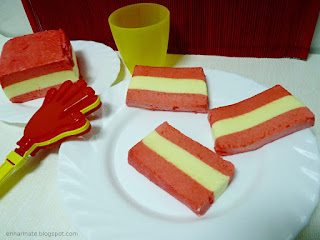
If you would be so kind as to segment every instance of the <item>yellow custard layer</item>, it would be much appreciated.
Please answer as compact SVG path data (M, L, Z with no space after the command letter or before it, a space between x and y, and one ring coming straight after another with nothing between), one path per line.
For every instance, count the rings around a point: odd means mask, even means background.
M129 89L138 89L156 91L171 93L181 93L198 94L202 94L207 96L207 89L206 82L202 80L192 79L176 79L156 77L142 76L134 76L131 80L129 85Z
M215 122L212 126L212 133L215 139L222 136L242 131L258 125L277 116L297 108L306 106L298 100L293 96L289 95L269 103L263 106L245 114L236 117L225 119Z
M10 85L4 88L4 92L9 99L32 91L38 90L52 86L54 86L62 83L67 80L76 81L79 79L79 70L78 68L76 56L74 51L72 49L72 53L74 65L73 69L71 70L56 72L50 74L44 75L30 79Z
M169 141L165 138L160 135L155 131L153 131L146 137L142 141L145 145L179 169L196 181L209 190L214 192L214 198L215 200L224 192L228 185L230 178L231 177L227 176L216 170L182 148L175 144Z

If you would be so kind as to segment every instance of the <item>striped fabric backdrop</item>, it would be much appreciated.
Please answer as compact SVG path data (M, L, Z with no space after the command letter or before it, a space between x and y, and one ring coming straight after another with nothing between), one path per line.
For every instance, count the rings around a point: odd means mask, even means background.
M109 15L119 7L139 2L153 2L161 4L167 7L171 13L170 35L168 53L216 55L246 57L288 57L306 59L308 55L320 8L320 0L202 0L118 0L56 0L52 1L34 0L22 0L26 12L34 32L60 28L64 29L71 39L93 40L104 43L116 49L107 20Z

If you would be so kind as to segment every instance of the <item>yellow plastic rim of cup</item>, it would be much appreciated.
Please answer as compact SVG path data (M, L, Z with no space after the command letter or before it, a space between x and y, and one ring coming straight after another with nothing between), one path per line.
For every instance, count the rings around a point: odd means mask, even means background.
M108 19L112 34L118 49L126 65L132 74L135 65L160 66L164 64L167 51L169 36L170 14L169 10L162 5L150 3L140 3L126 6L116 10L110 15Z

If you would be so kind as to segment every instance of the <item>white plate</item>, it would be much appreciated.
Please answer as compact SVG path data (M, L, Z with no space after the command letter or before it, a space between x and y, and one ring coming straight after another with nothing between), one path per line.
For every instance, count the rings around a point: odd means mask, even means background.
M100 94L110 87L111 85L116 79L120 70L120 60L115 52L109 47L103 44L91 41L85 41L80 40L76 41L71 41L73 47L76 53L79 64L79 68L82 75L88 84L90 86L95 90L97 94ZM41 105L44 98L34 100L19 104L15 103L11 103L5 95L1 87L0 88L0 120L12 123L27 123L31 117L38 109Z
M145 178L127 163L128 150L162 122L167 121L185 134L213 150L213 143L206 114L161 112L125 107L124 100L128 81L111 88L102 96L105 107L101 119L96 119L93 124L95 134L87 135L85 141L73 141L62 143L59 154L58 179L62 201L73 224L89 239L137 239L141 240L158 239L209 239L229 240L238 239L257 239L261 240L280 239L293 239L307 223L318 202L319 195L320 163L319 152L315 137L309 129L298 132L269 144L255 151L224 157L235 165L236 172L233 181L223 195L218 199L204 216L198 217L186 207ZM267 89L253 81L234 74L213 70L205 70L210 98L210 108L234 103Z

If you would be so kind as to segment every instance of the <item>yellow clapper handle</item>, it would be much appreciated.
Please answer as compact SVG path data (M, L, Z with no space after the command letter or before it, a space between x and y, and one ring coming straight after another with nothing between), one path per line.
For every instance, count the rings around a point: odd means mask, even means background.
M10 153L7 157L5 162L0 166L0 184L15 170L19 168L26 163L28 157L32 152L38 148L42 148L43 147L52 145L59 142L64 139L68 137L80 135L86 132L91 128L89 120L86 119L86 121L84 125L79 128L61 133L53 138L43 142L33 144L31 148L26 151L23 156L20 155L14 151L10 152ZM98 98L99 103L100 102L100 98Z
M7 157L5 162L0 166L0 183L4 180L15 170L21 167L27 160L28 156L24 155L25 156L20 156L19 154L14 151L12 151Z

